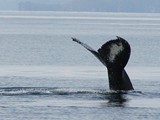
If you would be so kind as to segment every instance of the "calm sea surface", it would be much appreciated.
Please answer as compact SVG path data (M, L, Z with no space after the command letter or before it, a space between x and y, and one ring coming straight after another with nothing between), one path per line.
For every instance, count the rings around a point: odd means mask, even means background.
M125 120L129 119L136 120L160 120L160 115L160 46L160 14L145 14L111 13L100 13L44 12L0 12L0 119L3 120ZM105 67L91 54L78 44L72 42L71 37L75 37L91 46L96 50L107 41L116 38L116 36L122 37L130 43L132 50L131 56L126 68L135 89L134 91L120 93L114 92L109 90L107 71Z

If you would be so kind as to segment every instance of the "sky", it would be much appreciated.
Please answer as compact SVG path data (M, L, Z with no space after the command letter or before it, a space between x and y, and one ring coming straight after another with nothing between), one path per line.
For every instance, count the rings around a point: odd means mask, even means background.
M64 3L72 1L73 0L0 0L0 10L18 10L18 4L22 2L33 2L42 3L46 3L51 4L49 3L56 4L64 4Z
M0 0L0 11L42 11L77 11L96 12L146 12L159 13L160 11L160 1L158 0Z

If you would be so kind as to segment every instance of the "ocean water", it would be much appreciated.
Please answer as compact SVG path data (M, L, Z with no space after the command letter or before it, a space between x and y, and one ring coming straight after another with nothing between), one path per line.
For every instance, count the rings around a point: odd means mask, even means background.
M146 13L147 14L124 13L89 13L67 12L0 12L0 120L50 120L98 120L116 120L114 119L122 120L126 119L139 120L160 120L160 60L160 47L159 49L160 41L160 14ZM130 43L132 51L130 59L126 67L126 70L130 77L134 87L134 91L123 92L119 93L114 91L109 90L107 71L105 67L91 54L82 47L71 40L71 37L75 37L91 46L96 50L107 41L116 38L116 36L122 37Z

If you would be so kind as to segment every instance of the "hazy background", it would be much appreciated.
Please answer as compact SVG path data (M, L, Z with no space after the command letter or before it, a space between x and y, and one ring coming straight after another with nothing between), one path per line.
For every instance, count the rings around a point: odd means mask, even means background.
M130 12L155 13L159 13L160 11L160 1L158 0L0 0L0 10L3 11L26 11L77 11L96 12Z

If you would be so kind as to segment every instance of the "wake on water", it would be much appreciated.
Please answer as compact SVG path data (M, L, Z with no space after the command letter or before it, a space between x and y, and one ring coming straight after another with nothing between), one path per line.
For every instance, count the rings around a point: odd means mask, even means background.
M14 96L19 95L17 96L24 95L48 95L52 96L56 95L61 96L65 95L66 96L73 96L73 95L78 97L83 96L89 96L87 97L94 96L98 96L102 98L105 97L106 99L110 97L110 95L120 95L118 94L125 95L131 95L133 96L146 95L150 93L143 93L140 91L111 91L103 89L81 88L75 88L59 87L28 87L1 87L0 90L0 95L3 96Z
M78 88L60 87L18 87L1 87L0 90L0 96L4 96L19 97L19 98L24 97L40 97L40 96L44 98L46 97L50 97L54 99L59 99L58 101L63 99L66 100L63 104L68 100L69 100L70 98L71 102L75 102L77 100L83 101L87 102L84 104L88 104L87 101L90 101L90 103L92 107L95 106L95 103L93 102L97 101L101 103L107 103L107 107L110 107L123 106L127 104L128 104L131 106L137 105L136 101L139 100L143 99L158 98L159 100L160 93L153 93L137 91L127 91L129 92L123 91L111 91L104 89L83 88Z

